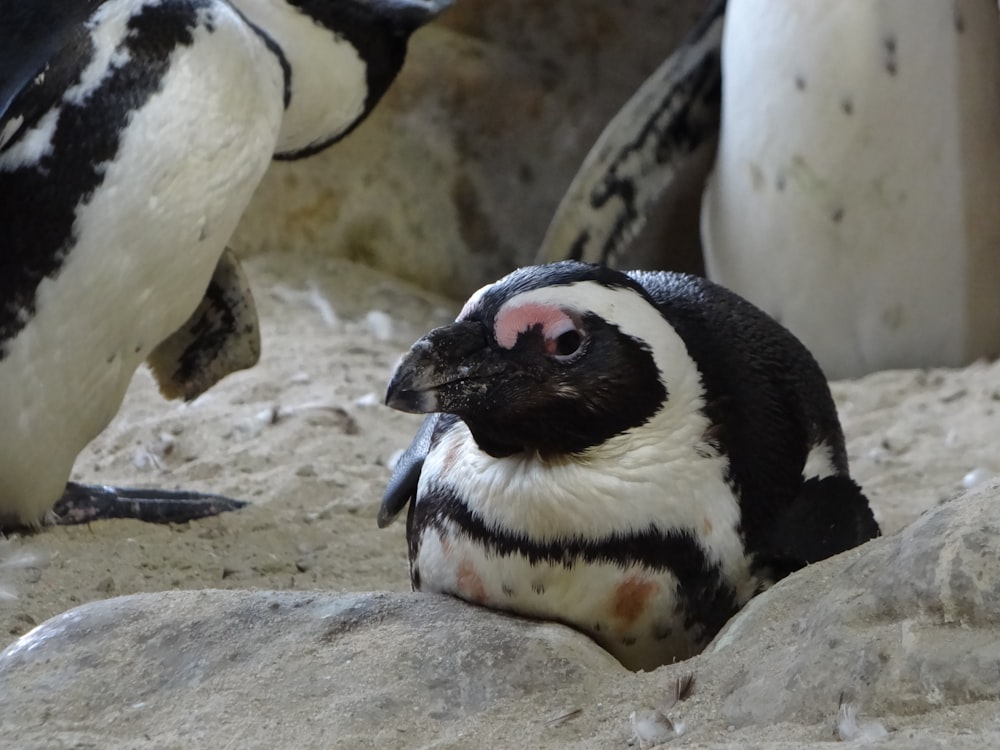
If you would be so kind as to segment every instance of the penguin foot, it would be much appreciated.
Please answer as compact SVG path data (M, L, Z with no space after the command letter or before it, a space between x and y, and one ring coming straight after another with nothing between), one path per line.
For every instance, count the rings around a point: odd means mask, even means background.
M207 493L153 489L120 488L101 485L87 485L69 482L63 495L53 508L54 525L71 525L106 519L129 518L152 523L180 523L239 509L246 506L247 502Z

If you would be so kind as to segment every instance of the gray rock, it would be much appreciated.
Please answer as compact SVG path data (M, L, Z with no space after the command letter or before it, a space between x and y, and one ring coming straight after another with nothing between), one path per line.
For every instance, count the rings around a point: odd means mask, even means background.
M819 748L840 736L852 747L969 749L1000 746L1000 527L1000 482L996 481L928 512L902 531L796 573L751 602L700 657L650 673L630 674L586 638L562 626L525 621L432 595L203 591L136 595L87 604L46 622L0 652L0 735L6 748L345 747L624 747L630 733L629 714L664 713L680 733L670 745L712 748ZM696 674L694 696L670 706L670 690L681 674Z
M0 652L0 734L6 747L131 747L147 738L151 747L395 747L459 736L476 726L476 717L520 711L528 734L547 731L545 721L600 692L602 682L625 672L613 659L586 638L562 626L533 623L470 607L450 598L413 594L353 594L202 591L136 595L90 603L52 619Z
M1000 483L995 483L929 511L899 533L871 543L789 577L750 603L727 627L700 658L699 669L712 671L729 686L721 703L725 719L736 726L784 721L815 722L823 719L844 695L872 715L913 715L957 705L1000 699L1000 508Z

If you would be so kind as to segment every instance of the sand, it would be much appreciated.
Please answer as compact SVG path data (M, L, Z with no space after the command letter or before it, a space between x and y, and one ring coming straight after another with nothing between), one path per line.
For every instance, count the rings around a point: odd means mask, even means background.
M255 369L231 376L190 405L163 401L147 371L139 370L117 419L78 459L73 476L77 481L208 490L251 501L242 511L186 524L165 526L126 521L107 521L72 527L48 527L37 533L11 537L7 552L27 551L37 558L33 566L4 572L17 598L0 605L0 646L49 617L86 601L136 592L194 588L319 589L332 591L409 590L403 523L379 531L374 520L393 460L408 443L421 418L394 412L380 403L396 359L425 331L454 317L459 301L436 298L372 270L340 260L309 256L263 255L246 262L263 326L263 356ZM888 372L832 386L841 410L854 475L866 489L885 532L895 531L924 510L961 492L964 480L983 479L1000 471L1000 460L993 449L1000 427L996 412L1000 396L1000 365L980 363L960 371Z

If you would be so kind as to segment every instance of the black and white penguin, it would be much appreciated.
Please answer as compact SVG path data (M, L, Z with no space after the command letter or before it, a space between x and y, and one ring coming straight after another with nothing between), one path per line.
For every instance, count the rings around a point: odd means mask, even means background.
M255 364L259 348L256 312L239 264L225 246L270 160L303 158L340 140L364 119L400 71L410 34L437 14L447 1L383 0L4 0L0 19L0 425L0 525L37 524L62 495L77 453L112 420L137 365L147 359L165 395L192 399L229 372ZM233 507L210 495L206 507L184 505L189 496L68 486L69 517L88 518L87 504L124 494L124 508L106 511L132 513L145 495L160 507L134 512L163 520Z
M698 653L743 604L789 572L860 544L880 534L865 496L849 475L843 436L827 382L806 348L774 320L728 290L697 277L663 272L624 272L568 261L521 269L474 294L454 324L435 329L414 344L391 377L386 404L402 411L430 414L394 471L377 520L384 527L410 502L407 524L411 578L414 589L447 593L481 605L570 625L588 634L631 669L648 669Z
M1000 176L1000 17L996 0L873 0L857 3L800 0L713 0L697 28L610 122L579 171L549 229L537 263L569 257L591 262L676 268L678 247L658 247L656 257L637 260L632 242L647 216L665 211L660 196L682 184L681 178L706 149L711 176L693 182L693 192L702 192L700 233L706 275L775 316L807 345L830 378L855 377L874 370L905 367L958 366L1000 353L1000 213L996 209Z

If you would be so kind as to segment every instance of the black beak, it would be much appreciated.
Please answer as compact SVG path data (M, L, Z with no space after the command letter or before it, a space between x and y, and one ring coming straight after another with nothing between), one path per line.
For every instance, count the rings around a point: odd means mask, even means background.
M489 346L481 322L463 321L434 329L414 344L398 366L387 389L386 404L392 408L409 413L425 413L442 412L462 415L479 402L495 377L503 372L504 365Z

